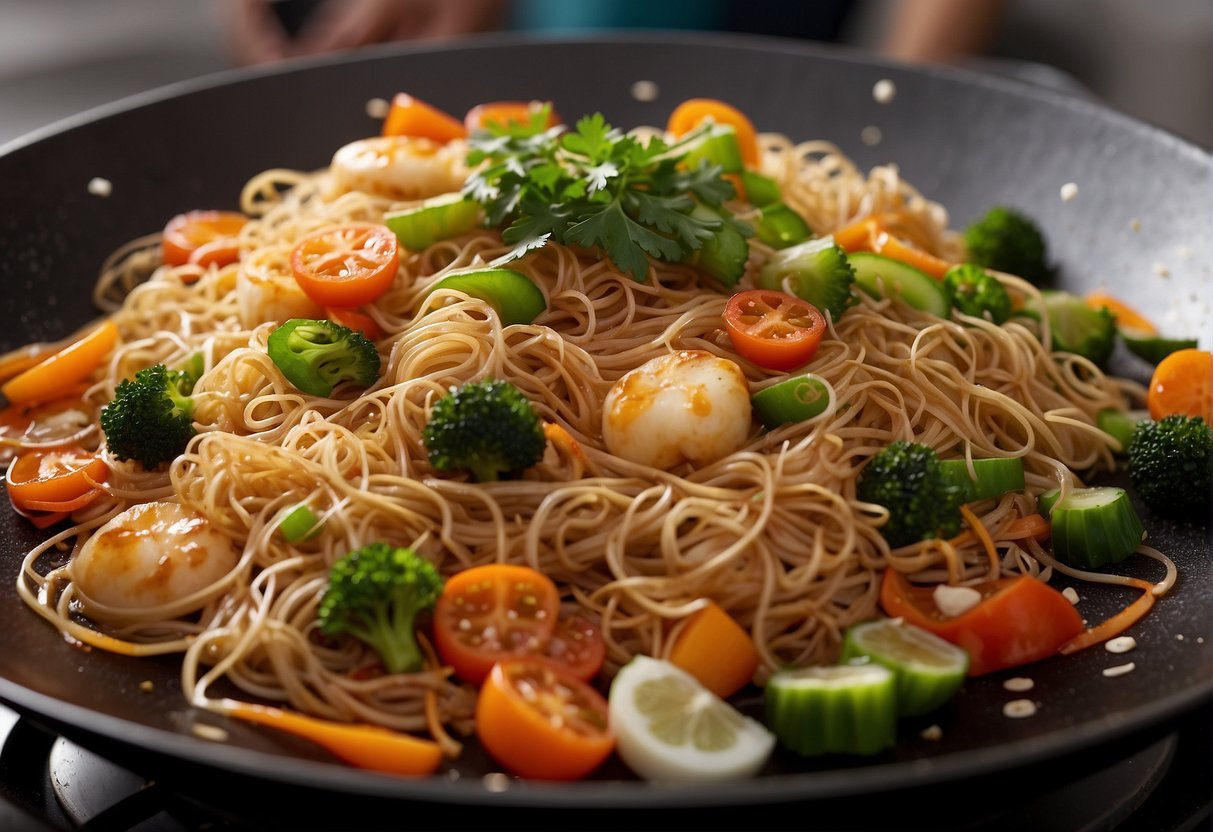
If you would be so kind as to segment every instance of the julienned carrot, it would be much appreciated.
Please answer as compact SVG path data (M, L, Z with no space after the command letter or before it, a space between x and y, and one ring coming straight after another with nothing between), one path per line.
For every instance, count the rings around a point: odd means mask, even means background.
M749 634L726 612L713 602L695 614L678 635L669 654L669 661L694 676L712 692L723 698L729 696L750 682L759 665L759 655Z
M1115 615L1096 626L1085 631L1059 648L1059 653L1067 655L1108 640L1120 634L1142 618L1151 608L1154 602L1154 585L1144 580L1128 578L1130 584L1143 590L1143 595Z
M874 237L872 250L876 253L915 267L937 279L942 279L952 264L927 252L908 245L902 242L895 236L888 232L880 232Z
M1017 519L1008 525L1001 535L1003 539L1013 540L1017 539L1030 538L1041 541L1049 537L1051 533L1051 524L1041 515L1037 513L1024 516Z
M463 123L446 113L405 93L398 93L393 100L388 114L383 124L381 132L384 136L404 136L429 139L441 143L467 137L467 130Z
M87 378L101 365L117 342L118 332L116 325L107 320L82 338L6 382L0 390L11 404L32 404L57 398L63 395L66 388Z
M938 279L942 278L952 264L928 252L924 235L912 220L897 213L889 213L866 217L833 233L834 242L848 252L867 251L883 255L917 268Z
M231 716L278 729L315 742L343 760L361 768L402 776L423 776L433 773L443 761L443 752L438 743L373 725L357 725L331 722L276 708L231 700L224 700L223 705Z

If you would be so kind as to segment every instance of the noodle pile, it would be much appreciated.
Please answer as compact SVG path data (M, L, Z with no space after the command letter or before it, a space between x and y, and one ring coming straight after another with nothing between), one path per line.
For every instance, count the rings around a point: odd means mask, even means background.
M86 398L98 406L110 400L119 381L156 362L174 365L201 351L208 369L193 392L199 435L165 473L114 460L108 498L75 515L77 524L30 553L19 586L30 605L83 643L141 654L183 652L183 688L193 703L207 707L209 686L223 679L249 694L331 719L367 721L405 730L425 730L427 699L442 723L468 729L476 694L436 668L401 677L375 673L376 657L357 640L326 641L316 634L316 612L331 564L351 550L376 539L414 548L447 573L491 561L527 564L554 579L567 601L600 622L612 671L637 653L661 656L687 616L711 598L750 631L762 658L759 682L776 667L834 661L846 626L876 616L880 573L888 567L962 584L1014 572L1049 575L1035 542L1005 538L1009 523L1036 510L1033 497L1018 492L974 506L995 544L989 552L974 532L890 550L880 532L885 510L856 500L856 477L868 459L896 439L927 443L945 457L1021 456L1030 493L1075 485L1069 472L1113 467L1109 441L1093 422L1101 408L1123 408L1141 392L1075 356L1054 356L1033 321L942 320L894 301L867 297L831 326L810 368L831 387L830 405L818 418L768 431L753 426L745 448L708 466L659 471L610 455L601 440L602 400L622 374L671 350L700 349L740 362L754 392L782 377L738 360L720 321L727 298L689 267L657 263L643 284L589 253L551 244L510 265L541 286L549 307L533 324L504 328L485 302L428 288L449 273L484 265L508 252L497 231L478 231L401 258L402 279L367 311L384 331L382 379L364 392L339 388L334 399L316 399L295 391L265 354L273 322L245 328L234 289L237 272L289 275L293 242L324 225L376 221L402 204L355 191L334 196L329 174L274 170L257 176L244 189L243 261L223 268L159 266L156 237L136 241L113 257L96 291L122 332L122 344ZM209 590L199 615L161 607L123 616L90 605L83 619L57 544L77 551L91 531L134 502L173 499L205 515L242 552L237 568ZM421 438L431 404L452 386L488 376L513 382L556 429L541 463L517 480L480 484L432 471ZM941 257L964 258L943 207L927 201L886 166L862 175L835 147L763 135L763 172L779 181L788 203L821 235L869 214L895 210L913 219ZM316 540L290 545L274 532L286 512L302 501L326 521ZM999 275L1012 294L1031 299L1038 290L1014 276ZM772 252L752 240L751 257L765 259Z

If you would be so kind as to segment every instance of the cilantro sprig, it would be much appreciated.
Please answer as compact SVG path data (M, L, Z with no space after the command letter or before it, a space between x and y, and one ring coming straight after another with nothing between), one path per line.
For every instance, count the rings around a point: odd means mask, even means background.
M562 126L547 128L547 109L535 113L528 124L494 124L471 135L468 162L477 171L465 182L464 195L482 204L488 225L503 227L503 240L514 247L507 260L543 246L548 240L603 250L617 268L644 282L649 268L648 256L668 262L685 262L727 224L748 237L752 231L721 206L736 195L732 184L722 176L721 167L703 162L693 169L679 164L709 127L693 131L672 145L655 136L645 143L610 126L600 113L581 118L571 133ZM699 204L716 210L694 212Z

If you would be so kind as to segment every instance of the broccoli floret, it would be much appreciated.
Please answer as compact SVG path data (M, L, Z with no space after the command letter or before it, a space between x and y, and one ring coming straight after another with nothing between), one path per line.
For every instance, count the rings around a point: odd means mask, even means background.
M851 289L855 281L855 273L843 249L834 243L831 236L808 241L785 249L776 254L761 270L758 281L760 288L778 290L786 290L807 301L824 312L828 310L834 322L856 301Z
M1172 414L1159 421L1141 421L1135 428L1128 446L1128 473L1136 493L1150 509L1160 515L1178 520L1189 519L1203 524L1209 522L1211 503L1211 469L1213 465L1213 434L1203 418Z
M1048 317L1053 349L1079 354L1101 367L1113 353L1117 331L1114 317L1106 307L1093 308L1081 298L1069 293L1057 291L1042 292Z
M323 596L317 615L321 632L328 637L349 634L369 645L379 654L389 673L414 673L423 667L423 656L415 637L415 620L419 613L432 609L442 591L443 581L434 566L411 549L376 541L351 552L333 564L329 573L329 585Z
M268 338L267 351L270 358L291 384L304 393L322 397L330 396L334 385L342 381L350 381L365 387L377 381L380 365L380 358L374 344L361 333L327 320L291 319L276 329Z
M168 369L163 363L137 372L133 378L122 381L116 388L114 399L102 409L99 421L110 452L120 460L133 459L150 471L182 454L189 441L196 433L193 422L193 402L187 391L192 390L193 380L187 372Z
M888 521L881 531L891 547L900 547L928 538L953 536L958 533L961 519L959 508L963 499L962 491L950 482L943 473L936 452L928 446L903 440L892 443L873 457L864 468L857 483L857 496L862 501L883 506L890 512Z
M1014 274L1038 285L1049 279L1051 271L1046 262L1046 244L1042 233L1032 220L1010 208L1000 206L992 209L981 219L966 229L964 237L968 252L968 260L980 266Z
M536 464L544 453L546 441L540 420L526 397L513 385L503 380L487 379L466 384L435 402L422 437L432 465L438 471L470 470L478 482L494 481L505 475L516 474Z
M975 264L967 263L952 267L945 275L944 284L953 306L963 314L975 317L985 317L987 312L990 320L995 324L1002 324L1011 316L1012 308L1011 298L1000 281Z

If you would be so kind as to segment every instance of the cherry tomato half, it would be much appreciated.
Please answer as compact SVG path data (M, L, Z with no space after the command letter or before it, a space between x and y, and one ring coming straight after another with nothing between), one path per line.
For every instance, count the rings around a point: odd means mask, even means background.
M179 266L192 263L204 266L213 265L221 267L237 261L240 253L238 238L239 232L248 221L248 217L241 213L231 211L197 210L175 216L167 224L163 233L162 245L164 262L170 265Z
M554 631L542 651L534 654L533 658L548 662L569 675L587 682L597 675L605 659L605 642L598 627L582 615L560 616Z
M742 357L757 365L768 369L785 371L797 368L809 362L815 354L826 329L825 319L817 308L805 301L789 294L773 290L749 290L735 295L729 300L724 313L724 322L734 347Z
M547 663L530 660L508 660L494 665L478 697L475 718L477 734L484 748L509 770L525 778L549 780L572 780L584 777L600 765L613 750L615 741L608 727L608 706L604 698L587 684L560 671Z
M944 617L933 600L933 587L913 585L896 570L886 569L881 589L881 606L889 616L900 617L961 647L970 655L969 676L976 676L1033 662L1056 654L1059 647L1084 631L1081 617L1070 602L1059 592L1038 579L1028 576L1004 577L973 586L983 597L975 607L956 617Z
M462 680L477 685L484 681L492 667L499 660L544 651L556 627L559 603L558 591L551 580L537 571L521 566L501 564L491 564L463 570L448 579L435 607L433 621L435 645L443 662L451 666Z
M299 241L292 252L291 265L294 276L302 291L314 302L327 307L353 307L373 302L387 292L396 276L399 265L399 247L396 235L384 226L365 223L354 223L321 229Z
M1213 355L1209 351L1196 349L1182 349L1168 355L1156 366L1148 388L1147 403L1152 419L1160 420L1170 415L1200 416L1213 425Z
M468 132L486 128L491 124L503 127L511 125L529 126L533 117L539 113L545 105L549 108L544 128L551 128L561 123L561 119L551 107L550 102L530 101L499 101L480 104L469 110L465 117L464 123Z

